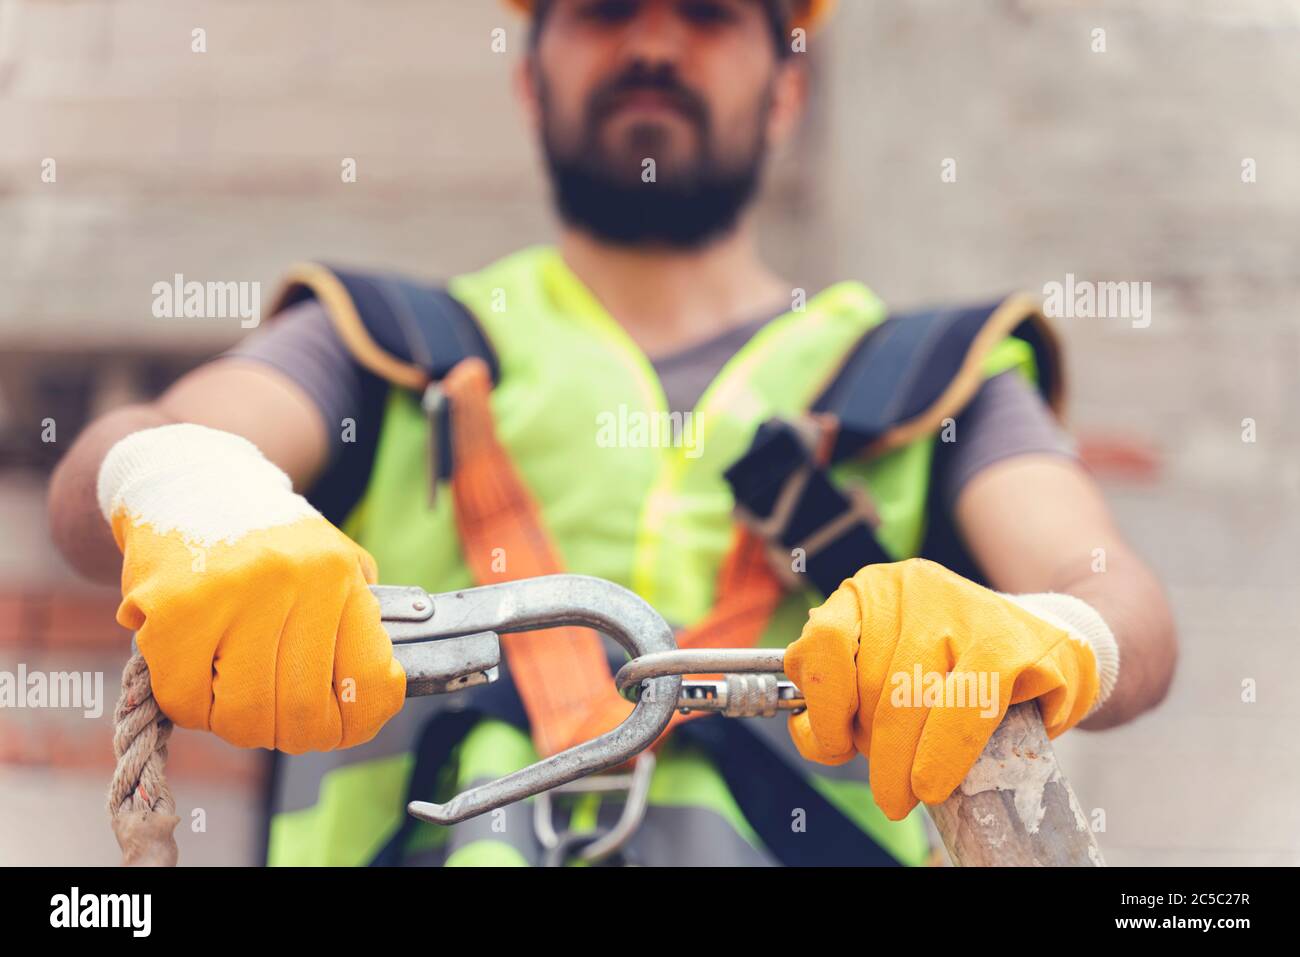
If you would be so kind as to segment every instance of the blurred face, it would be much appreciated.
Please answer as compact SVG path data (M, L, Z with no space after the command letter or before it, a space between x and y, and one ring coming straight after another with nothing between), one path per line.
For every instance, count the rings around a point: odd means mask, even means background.
M760 0L554 0L542 23L538 46L527 67L526 90L547 160L560 213L567 223L613 243L691 248L730 231L755 193L769 147L787 135L797 117L803 88L797 67L777 59L770 17Z

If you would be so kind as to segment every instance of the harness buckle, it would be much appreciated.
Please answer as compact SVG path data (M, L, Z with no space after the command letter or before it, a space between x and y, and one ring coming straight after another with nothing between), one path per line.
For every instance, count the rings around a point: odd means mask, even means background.
M810 415L792 419L772 419L762 426L750 452L728 470L727 477L734 487L736 519L767 543L769 563L787 587L804 587L807 576L820 586L839 583L832 576L813 574L816 559L838 544L875 542L872 530L879 525L879 515L868 493L858 485L842 488L829 477L829 452L838 426L831 415ZM795 549L801 552L799 567L790 558ZM862 548L853 547L852 553L866 555Z
M450 415L448 399L440 381L434 380L427 385L421 395L420 404L428 422L428 463L429 475L428 504L431 509L436 503L438 482L451 475L450 449Z

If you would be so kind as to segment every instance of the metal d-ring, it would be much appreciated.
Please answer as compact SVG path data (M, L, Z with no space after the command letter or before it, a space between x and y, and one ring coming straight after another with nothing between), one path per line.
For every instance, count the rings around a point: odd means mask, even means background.
M642 751L635 759L630 772L614 775L599 775L576 781L536 795L533 799L534 831L544 850L546 863L562 866L570 856L588 864L598 864L618 853L633 836L645 817L650 785L656 764L654 751ZM552 794L577 794L610 793L620 791L625 793L625 801L620 815L613 827L593 834L557 833L554 828Z

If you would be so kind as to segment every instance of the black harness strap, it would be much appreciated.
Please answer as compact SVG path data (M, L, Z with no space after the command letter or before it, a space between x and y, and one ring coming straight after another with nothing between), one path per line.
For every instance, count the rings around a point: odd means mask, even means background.
M499 376L499 362L475 316L446 289L386 273L370 273L313 263L295 267L275 303L273 315L306 300L315 300L329 313L336 328L359 322L362 334L384 355L402 364L419 368L432 383L438 382L461 360L473 356L485 360L495 383ZM308 500L334 524L340 524L364 496L377 446L386 389L366 390L370 400L360 414L371 421L358 428L358 447L332 464L314 487ZM435 444L430 453L438 481L451 478L450 406L448 402L425 402ZM377 381L382 376L359 361L368 376ZM333 293L334 282L343 289L342 301Z
M339 283L370 340L387 355L403 363L420 367L432 381L443 378L452 367L468 356L479 356L487 362L494 381L499 377L499 364L488 340L472 313L444 288L415 281L396 274L364 272L321 264L309 264L308 268L299 267L277 300L276 312L305 299L317 297L328 310L347 306L322 293L322 286L311 277L315 271L323 271Z
M821 794L798 768L792 766L743 721L715 716L684 723L674 732L702 749L716 765L742 813L774 857L784 866L901 866L900 862ZM802 810L806 831L795 828L793 814Z
M864 336L804 419L771 419L758 429L750 448L726 473L741 520L755 527L787 564L802 556L804 578L826 596L864 565L892 560L874 535L875 515L862 490L842 490L830 479L830 468L878 445L894 430L932 411L958 375L973 375L972 356L979 336L1007 303L1001 300L983 306L932 310L887 319ZM1057 388L1056 354L1044 331L1025 315L1011 333L1029 342L1039 359L1041 390L1050 397ZM823 447L825 423L833 423L829 449ZM945 411L956 416L959 407Z
M409 780L400 824L370 860L369 866L400 866L403 862L408 844L419 821L404 810L412 800L431 800L436 791L439 775L448 765L455 750L478 722L491 716L478 708L467 708L462 710L443 712L434 715L424 725L416 746L414 763Z

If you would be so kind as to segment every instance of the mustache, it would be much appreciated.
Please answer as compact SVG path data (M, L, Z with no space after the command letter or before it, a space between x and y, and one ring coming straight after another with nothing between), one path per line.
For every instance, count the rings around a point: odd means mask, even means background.
M701 97L682 83L672 67L653 69L635 65L594 91L588 102L588 118L591 126L601 122L617 109L624 97L633 93L650 91L663 95L668 101L701 129L707 128L709 121L709 113L707 105Z

